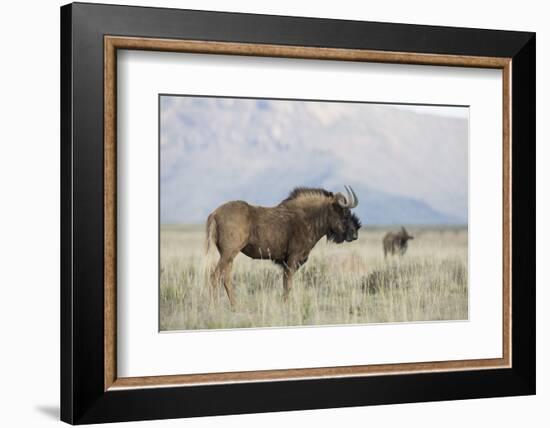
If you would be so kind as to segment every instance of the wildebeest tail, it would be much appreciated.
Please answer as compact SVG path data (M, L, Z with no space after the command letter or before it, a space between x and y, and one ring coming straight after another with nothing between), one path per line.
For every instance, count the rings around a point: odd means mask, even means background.
M207 219L206 228L206 253L208 254L213 248L216 244L217 238L217 226L215 218L213 214L210 214Z
M217 223L214 215L210 214L207 219L206 226L206 241L205 246L204 269L205 283L209 282L211 274L214 268L214 264L216 260L217 244Z

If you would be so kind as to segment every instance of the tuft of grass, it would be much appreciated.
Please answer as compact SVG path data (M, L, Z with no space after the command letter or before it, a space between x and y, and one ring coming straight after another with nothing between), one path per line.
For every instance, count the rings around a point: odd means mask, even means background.
M467 230L425 229L414 231L416 237L404 257L383 258L381 240L386 230L361 229L359 240L353 243L336 244L319 242L312 252L307 263L296 273L290 299L285 304L282 300L282 273L279 267L268 261L252 260L241 254L235 260L232 273L238 304L235 310L231 310L222 287L217 291L219 299L216 305L209 305L209 292L202 275L204 227L171 227L161 228L160 323L161 330L213 329L401 322L439 320L462 320L468 318L468 289Z

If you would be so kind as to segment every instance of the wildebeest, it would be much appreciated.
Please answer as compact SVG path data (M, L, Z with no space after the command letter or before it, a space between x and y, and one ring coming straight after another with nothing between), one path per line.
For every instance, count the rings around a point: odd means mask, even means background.
M397 253L400 255L404 255L407 249L408 245L408 240L415 238L409 234L404 227L401 227L400 231L396 232L389 232L385 235L383 239L383 244L384 256L385 258L389 252L392 256Z
M207 233L207 254L215 245L220 257L215 269L210 270L211 296L215 296L217 292L216 287L221 282L225 288L231 305L236 305L231 281L232 260L241 252L253 259L269 259L283 268L283 299L287 300L291 289L293 275L307 260L311 250L322 237L326 236L328 240L338 243L355 241L358 237L358 231L361 226L359 219L350 209L357 207L359 200L351 187L345 186L347 195L340 193L333 193L320 188L295 188L284 201L273 207L254 206L242 201L233 201L225 203L213 211L208 217L206 225Z

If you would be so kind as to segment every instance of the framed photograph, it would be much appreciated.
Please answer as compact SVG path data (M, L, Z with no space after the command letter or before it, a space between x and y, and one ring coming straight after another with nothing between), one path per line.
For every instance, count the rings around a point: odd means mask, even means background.
M75 3L61 7L61 420L75 424L535 394L535 37L534 33Z

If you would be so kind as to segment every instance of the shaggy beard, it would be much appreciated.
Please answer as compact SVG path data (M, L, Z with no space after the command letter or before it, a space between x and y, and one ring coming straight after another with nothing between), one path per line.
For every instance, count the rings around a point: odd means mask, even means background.
M333 233L330 233L326 235L327 239L327 241L333 242L337 244L343 243L345 239L344 238L343 236L340 236Z

